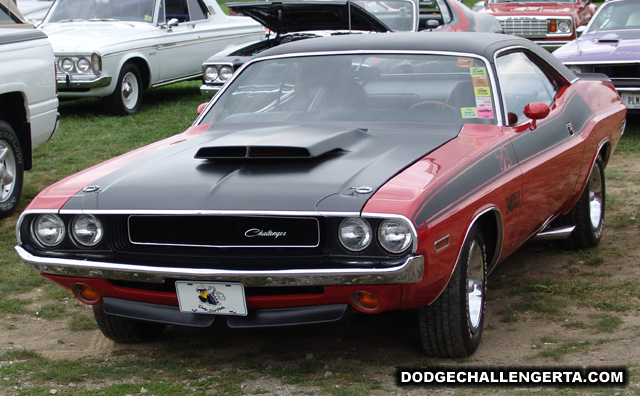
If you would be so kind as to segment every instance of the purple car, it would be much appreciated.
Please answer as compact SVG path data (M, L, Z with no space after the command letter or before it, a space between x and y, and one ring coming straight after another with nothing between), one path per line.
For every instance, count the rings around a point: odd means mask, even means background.
M629 110L640 113L640 0L609 0L602 4L588 25L580 38L570 42L552 53L575 73L602 73L609 77Z

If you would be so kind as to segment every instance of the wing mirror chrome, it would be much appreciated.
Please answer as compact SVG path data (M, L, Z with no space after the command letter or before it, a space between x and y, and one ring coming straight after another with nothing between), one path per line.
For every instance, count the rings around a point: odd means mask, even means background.
M171 32L173 27L175 27L179 25L179 20L176 18L172 18L167 22L166 27L167 25L167 32Z
M532 120L530 127L531 131L532 130L536 129L536 121L542 119L546 118L549 114L550 110L549 106L545 103L541 102L533 102L526 105L524 109L524 115L528 118Z

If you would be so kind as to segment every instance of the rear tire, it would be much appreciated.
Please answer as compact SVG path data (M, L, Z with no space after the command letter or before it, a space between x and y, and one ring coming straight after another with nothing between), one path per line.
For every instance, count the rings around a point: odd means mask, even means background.
M431 305L418 310L419 318L419 330L422 344L427 356L447 358L460 358L467 357L473 354L479 345L483 328L487 270L486 247L479 227L473 226L464 244L454 271L444 291Z
M158 337L164 329L165 325L157 323L136 320L112 315L105 313L102 305L95 305L93 308L94 316L98 325L104 336L118 343L141 343L150 341Z
M598 156L581 197L572 210L571 217L576 227L566 242L567 247L571 249L586 249L594 247L598 245L601 239L603 232L604 224L606 191L605 187L604 164L601 157Z
M24 165L22 149L16 134L11 126L4 121L0 121L0 218L4 218L12 214L15 210L17 206L22 192L24 173Z
M117 84L113 93L103 99L103 106L108 113L114 115L130 115L138 112L141 104L143 88L141 75L137 67L132 63L126 63L121 70L119 75Z

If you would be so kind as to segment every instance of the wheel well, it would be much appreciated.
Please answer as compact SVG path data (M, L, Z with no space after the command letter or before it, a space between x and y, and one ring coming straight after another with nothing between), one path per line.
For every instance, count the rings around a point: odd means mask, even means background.
M490 272L496 264L501 247L503 238L503 234L501 216L498 210L494 209L486 212L476 219L476 223L482 231L482 234L485 244L487 259L487 271Z
M19 92L11 92L0 95L0 119L8 123L16 134L22 150L24 170L30 170L32 166L32 153L30 125L28 121L27 112L26 101L23 95Z
M611 152L611 142L607 141L600 149L598 153L601 157L603 162L603 165L606 167L612 153Z
M11 126L18 135L21 132L23 123L27 122L27 114L23 95L17 92L13 92L0 95L0 118L11 125Z
M138 69L141 75L143 88L145 90L150 87L150 70L147 62L142 58L131 58L125 62L125 64L130 63L134 64Z

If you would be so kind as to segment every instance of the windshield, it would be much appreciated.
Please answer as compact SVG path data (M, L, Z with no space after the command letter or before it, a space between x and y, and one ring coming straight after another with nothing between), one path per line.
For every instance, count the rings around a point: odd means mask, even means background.
M200 123L283 122L322 121L395 122L423 122L453 124L470 123L495 124L494 101L485 63L481 60L469 57L438 55L427 55L375 54L369 55L344 55L293 57L260 61L250 64L214 99L214 103Z
M509 3L562 3L577 3L580 1L576 0L491 0L488 2L492 4Z
M413 31L414 13L414 2L403 0L374 1L370 0L357 0L353 2L360 6L380 20L393 31Z
M154 0L57 0L55 7L47 22L60 22L82 20L112 20L152 22L153 18Z
M640 29L640 2L614 2L603 4L589 26L588 32L633 29Z

